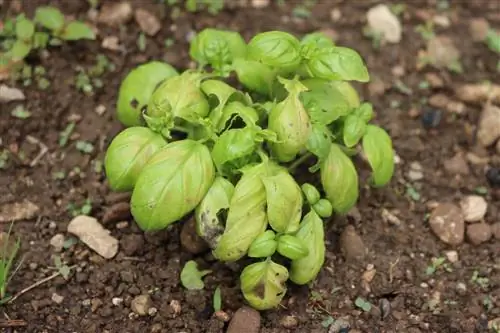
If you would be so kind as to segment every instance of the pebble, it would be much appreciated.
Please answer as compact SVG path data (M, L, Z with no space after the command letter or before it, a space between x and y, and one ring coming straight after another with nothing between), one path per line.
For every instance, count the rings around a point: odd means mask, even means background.
M38 213L40 209L37 205L28 200L23 200L23 201L12 203L7 203L0 206L0 223L4 223L6 222L11 223L14 221L25 220L29 220L35 217Z
M146 316L152 306L152 301L149 295L139 295L134 298L131 302L131 308L134 313L140 316Z
M457 245L462 243L464 239L465 223L461 209L457 206L451 203L441 203L431 213L429 221L430 226L435 235L443 242L452 245Z
M102 225L94 218L83 214L72 219L68 226L68 232L77 236L85 244L104 258L109 259L113 258L118 253L118 240L114 237L110 235L110 231L102 227Z
M437 15L433 17L433 23L441 27L445 28L449 27L451 23L449 17L447 16L441 15Z
M261 325L261 317L259 312L249 307L244 306L238 309L230 322L226 333L239 333L243 332L248 333L259 333Z
M32 262L29 264L29 268L32 270L36 270L38 268L38 264L36 262Z
M62 234L57 234L53 236L50 241L50 245L54 248L55 252L61 252L64 246L65 238L66 237Z
M64 298L64 297L56 293L53 293L51 297L52 301L57 304L61 304L63 302Z
M465 283L461 282L459 282L458 284L457 282L456 288L459 293L465 294L466 290L467 292L467 287Z
M106 49L114 51L118 51L122 48L119 43L119 38L116 36L108 36L104 38L103 39L101 45L104 49Z
M468 175L470 172L470 168L465 157L462 153L457 153L451 158L444 161L443 164L445 170L453 174Z
M253 8L260 9L268 7L270 3L270 0L252 0L251 3L251 5Z
M500 108L494 105L490 104L486 104L483 110L479 121L477 135L478 142L485 147L489 146L496 142L496 140L500 138Z
M113 297L112 300L112 304L116 306L118 306L122 304L123 302L123 298L117 297Z
M469 25L469 29L472 39L477 42L483 41L486 39L489 29L489 24L487 20L483 18L473 18L475 19L471 19Z
M107 3L103 5L98 17L98 22L106 24L112 26L118 26L126 23L132 18L133 12L132 6L129 2L125 2L111 3Z
M366 250L364 243L361 237L357 233L355 229L352 225L348 225L343 231L339 239L341 250L347 260L358 260L363 258L365 254Z
M181 305L179 301L174 299L174 300L171 301L169 305L172 310L172 311L174 314L176 316L180 314L182 310Z
M121 248L124 253L128 256L133 256L141 252L144 246L144 237L140 234L129 234L124 236L123 236L120 241Z
M219 310L214 313L214 316L219 320L223 322L228 322L230 321L230 317L229 314L223 311Z
M449 262L454 263L458 262L458 252L456 251L447 251L445 254Z
M488 205L486 201L482 196L474 195L470 195L460 200L460 205L466 222L477 222L482 220L486 214Z
M492 232L491 227L489 224L482 222L478 223L476 223L468 225L467 228L467 235L469 242L473 244L474 245L479 245L482 243L486 242L491 239L492 235Z
M460 59L460 53L454 44L451 38L444 36L438 36L433 38L428 42L427 49L428 56L431 63L438 68L445 68L449 66L455 62Z
M130 205L128 202L119 202L115 204L105 210L102 220L103 224L107 224L109 223L127 220L132 217L131 216Z
M396 215L384 208L383 210L382 208L382 219L386 222L392 225L398 226L401 225L401 220Z
M128 227L129 225L128 221L120 221L122 222L118 222L116 225L116 228L119 229L124 229Z
M379 4L369 9L366 15L367 21L369 27L373 32L378 33L382 35L382 39L388 42L393 43L400 43L402 36L402 29L401 24L398 18L391 11L387 5L383 4Z
M141 30L145 33L150 36L154 36L159 32L161 28L161 24L158 18L154 14L144 9L140 8L135 11L135 19L139 26Z
M415 181L422 180L424 177L422 165L418 162L412 162L410 165L410 170L409 170L407 175L410 181Z
M433 72L430 72L425 74L426 81L428 81L431 87L436 88L442 88L444 85L444 81L438 74Z
M6 85L2 84L1 86L0 84L0 103L8 103L14 101L21 101L25 100L25 96L23 92L20 90L16 88L10 87Z
M199 254L208 250L208 244L197 234L196 229L196 222L194 216L185 222L182 228L180 236L181 244L187 251L193 254Z
M421 121L424 128L433 128L438 127L440 123L442 118L442 114L443 114L442 110L426 107L422 113L421 117Z
M491 167L486 173L486 178L491 187L496 187L500 188L500 168L498 167Z
M340 10L341 9L335 8L331 10L330 14L330 18L332 22L336 22L340 20L342 18L342 14Z
M328 333L338 333L349 332L351 326L348 318L345 318L341 317L334 321L334 322L330 327L328 331Z
M288 315L284 317L280 320L280 322L281 326L288 329L293 329L297 327L299 322L295 316Z
M91 311L94 312L103 304L102 300L95 298L91 300Z
M498 222L493 224L492 223L491 228L493 236L494 237L498 240L500 240L500 222Z

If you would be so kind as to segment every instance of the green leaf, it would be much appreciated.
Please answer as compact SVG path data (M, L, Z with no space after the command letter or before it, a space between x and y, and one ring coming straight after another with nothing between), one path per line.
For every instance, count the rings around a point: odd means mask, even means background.
M11 113L11 115L17 118L22 119L26 119L30 117L31 117L31 112L25 109L22 105L19 105L13 109Z
M333 40L322 32L319 31L317 32L310 33L304 36L301 41L301 46L303 47L307 45L313 45L318 48L321 49L326 49L335 47L335 44Z
M37 49L43 49L47 47L49 40L49 34L42 32L36 32L33 37L33 47Z
M232 121L239 118L244 122L246 126L254 127L259 119L259 115L255 109L251 107L247 106L240 102L236 101L227 104L223 110L220 118L216 126L217 131L220 132L230 126Z
M13 46L8 52L13 60L21 60L25 58L30 52L32 48L32 46L20 40L17 40L14 44Z
M181 282L184 287L189 290L202 290L204 287L204 283L202 279L204 276L212 272L211 270L206 270L200 271L198 268L198 264L194 261L190 259L184 266L181 272L181 277L180 275Z
M321 160L326 158L330 150L330 146L332 142L332 137L331 133L328 128L324 125L320 124L312 124L312 131L310 136L306 145L307 150L312 153L316 156Z
M359 107L354 110L353 114L358 116L359 117L366 123L368 123L372 119L374 115L373 108L372 104L366 102L362 104Z
M249 89L266 96L271 96L273 89L273 83L276 77L276 71L270 67L260 62L241 58L236 58L233 63L233 69L242 85Z
M213 307L215 312L221 311L222 306L221 291L220 286L218 286L215 290L213 298Z
M92 29L86 24L82 22L74 21L68 24L65 28L61 36L65 40L71 41L85 39L94 40L96 36Z
M301 60L300 51L300 42L296 37L289 33L281 31L268 31L255 35L248 44L248 56L250 60L255 60L269 66L279 68L287 72L295 70L299 65Z
M335 212L342 214L347 213L355 204L359 195L358 175L356 170L352 161L337 144L331 144L329 153L326 159L321 164L321 182L327 198L331 203Z
M37 7L35 14L35 22L40 23L44 27L48 29L53 31L57 31L62 29L64 25L64 16L58 8L47 6Z
M356 145L365 133L366 129L366 122L362 119L356 115L350 115L346 117L344 124L343 135L344 144L350 148Z
M22 18L16 22L16 26L15 27L16 31L16 35L18 39L24 41L28 41L32 38L34 33L35 33L35 28L34 24L31 20L24 18Z
M311 123L319 123L324 125L328 125L340 117L348 114L351 108L350 103L341 91L332 85L331 85L329 81L321 79L308 79L301 82L310 90L301 93L301 99L311 119Z
M349 48L343 47L334 47L336 48L323 50L309 60L306 65L307 70L312 77L321 78L331 80L340 80L351 81L368 82L370 78L368 71L361 56L355 51Z
M394 152L392 146L392 141L386 130L374 125L368 125L364 137L363 135L362 144L364 153L372 169L372 185L378 187L386 185L391 179L394 172Z

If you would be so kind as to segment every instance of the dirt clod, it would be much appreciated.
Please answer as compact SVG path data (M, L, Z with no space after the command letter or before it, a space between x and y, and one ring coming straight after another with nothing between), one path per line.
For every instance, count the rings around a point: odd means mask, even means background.
M362 239L358 234L355 229L352 225L348 225L341 234L340 239L340 244L341 250L347 260L358 260L362 259L365 255L366 248Z
M62 234L57 234L53 236L50 241L50 245L53 247L55 252L61 252L63 248L65 240L65 236Z
M2 84L1 86L0 84L0 103L8 103L14 101L20 101L25 100L25 96L23 92L20 90L16 88L10 87L6 85Z
M104 225L109 223L127 220L131 218L130 205L128 202L119 202L106 209L102 219Z
M139 254L139 253L143 247L144 243L144 238L142 235L138 234L131 234L124 236L120 241L120 245L123 252L128 256L133 256Z
M104 4L102 8L98 17L98 22L106 24L112 26L118 26L127 23L131 19L133 14L132 6L129 2L125 2L113 3L108 3Z
M25 220L29 220L35 217L39 211L39 207L35 204L28 200L22 200L24 201L13 203L8 203L0 206L0 223L6 222L10 223L14 221Z
M140 316L144 316L148 315L150 308L152 308L152 301L150 296L148 295L139 295L134 298L131 303L131 308L134 313Z
M366 15L367 21L369 26L373 32L380 34L382 39L387 41L391 43L400 43L402 36L402 28L398 18L391 11L388 6L384 4L380 4L376 6L371 8Z
M490 225L486 223L480 222L482 223L477 223L471 224L467 226L467 237L470 242L474 245L478 245L482 243L486 242L491 239L492 235L492 231Z
M478 126L477 138L480 144L487 147L493 144L496 140L500 138L500 108L494 105L488 104L484 107L482 112L480 120Z
M229 324L228 328L227 333L239 333L243 332L248 333L259 333L261 324L261 317L259 312L249 307L245 306L237 310Z
M470 169L464 154L460 153L456 153L452 158L448 159L443 162L443 165L446 171L450 173L455 174L466 175L470 173Z
M295 316L287 315L280 320L280 324L285 328L290 329L295 329L298 325L298 320Z
M465 224L463 215L461 209L457 206L451 203L442 203L435 208L431 214L429 221L430 226L435 235L443 242L452 245L457 245L462 243L464 239Z
M157 34L161 28L161 24L157 17L153 14L145 9L140 8L135 11L135 19L138 24L143 32L150 36L153 36Z

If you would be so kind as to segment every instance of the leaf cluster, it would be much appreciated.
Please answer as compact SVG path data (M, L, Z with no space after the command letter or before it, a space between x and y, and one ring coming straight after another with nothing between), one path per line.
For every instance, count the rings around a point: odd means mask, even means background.
M47 6L43 6L37 8L33 19L29 19L24 13L20 14L16 17L5 21L3 28L0 32L0 39L2 39L2 48L6 51L0 55L0 59L2 63L14 63L22 61L29 55L32 50L39 50L44 49L48 46L54 46L61 45L62 41L73 41L85 39L91 40L95 40L95 34L92 29L88 25L81 21L75 20L71 21L67 20L61 11L55 7Z
M245 298L254 308L262 310L276 307L286 294L286 281L305 285L315 279L325 261L325 240L323 221L333 214L346 214L356 203L359 196L359 179L353 159L358 154L372 169L370 185L378 187L388 184L394 172L394 155L391 139L385 130L371 123L375 115L372 104L361 101L351 82L368 82L370 77L362 58L355 50L337 45L322 33L312 33L299 38L284 31L270 31L257 34L248 43L235 31L206 28L191 41L190 54L199 67L178 73L166 64L153 62L142 65L129 74L135 80L124 80L119 93L119 99L130 103L118 103L118 117L127 128L114 138L106 153L105 168L110 186L114 191L132 191L131 210L135 220L143 230L163 229L193 214L198 235L206 241L216 259L228 262L251 258L255 261L246 267L240 274L241 289ZM189 284L201 289L203 273ZM182 277L186 285L187 273L197 269L191 262ZM156 75L163 70L163 78Z

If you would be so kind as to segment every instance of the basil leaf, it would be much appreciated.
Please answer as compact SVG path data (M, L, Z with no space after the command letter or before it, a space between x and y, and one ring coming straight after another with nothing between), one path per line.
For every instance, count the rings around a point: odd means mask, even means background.
M328 128L324 125L320 124L312 124L312 131L310 136L306 145L307 150L317 156L320 160L324 160L327 156L330 150L330 146L332 142L331 135Z
M291 71L295 70L299 65L301 60L300 51L300 42L296 37L289 33L280 31L270 31L256 34L250 41L248 45L248 55L249 59L259 61L269 66Z
M373 118L374 114L372 105L369 103L364 103L354 110L354 114L360 118L366 123L368 123Z
M308 79L301 82L310 90L301 93L301 99L311 119L311 123L318 123L327 125L338 119L340 117L348 114L351 108L348 101L342 92L332 86L327 80L317 79Z
M30 44L27 44L21 40L16 40L16 41L12 47L6 54L10 55L10 57L14 60L21 60L25 58L30 52L32 48Z
M94 40L96 36L93 30L86 24L82 22L73 21L68 24L65 28L61 36L65 40L72 41L79 40L83 39Z
M180 277L182 285L189 290L202 290L204 287L204 283L202 279L204 276L212 272L211 270L205 270L201 271L198 269L198 265L195 261L191 260L184 265Z
M335 47L335 45L334 41L323 33L318 31L319 32L315 32L307 34L302 38L301 43L300 41L301 46L311 45L315 45L317 48L322 49L326 49Z
M306 65L311 76L331 80L342 80L351 81L368 82L370 77L367 69L361 56L355 51L349 48L343 47L334 47L336 48L323 50L309 60Z
M350 115L345 118L343 133L343 139L346 146L350 148L356 145L365 133L366 129L366 122L357 115Z
M393 151L391 138L385 130L375 125L368 125L364 137L363 135L362 144L364 153L372 169L372 177L371 182L374 187L380 187L386 185L391 179L394 172L394 151Z
M220 132L227 128L227 127L231 125L231 121L236 119L237 117L241 119L246 125L252 127L256 124L259 119L259 115L257 111L251 107L247 106L240 102L236 101L227 104L223 110L220 118L216 126L217 131Z
M64 25L64 16L58 8L52 7L47 6L37 7L35 14L35 21L40 24L44 27L54 32L62 29Z
M347 213L355 204L359 195L358 182L358 175L353 163L350 159L337 144L332 143L327 157L321 164L320 170L321 172L321 182L327 198L332 204L334 211L340 214Z
M273 82L276 77L276 72L266 65L257 61L248 60L246 59L239 58L234 60L233 65L233 69L242 85L251 90L263 95L270 96L273 89Z
M17 39L27 42L32 38L35 32L35 28L34 23L30 20L23 17L17 21L15 26L16 34Z

